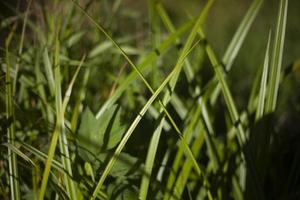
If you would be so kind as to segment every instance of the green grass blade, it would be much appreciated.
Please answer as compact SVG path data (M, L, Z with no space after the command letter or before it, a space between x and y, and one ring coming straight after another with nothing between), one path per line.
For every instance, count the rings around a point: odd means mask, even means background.
M71 199L77 199L77 193L76 184L71 177L73 176L70 154L69 152L67 136L65 132L64 119L64 114L71 95L73 86L80 70L83 64L85 57L84 55L80 63L75 72L68 87L64 97L63 102L61 102L61 95L58 95L57 103L57 112L61 119L62 128L60 136L60 148L62 155L61 157L64 169L68 174L69 175L65 174L66 185L67 187L67 191ZM59 56L59 47L57 47L56 52L56 67L55 71L57 79L58 79L56 85L57 85L56 94L62 93L61 92L60 84L60 80L59 82L60 77Z
M184 153L184 149L182 144L180 144L178 151L177 151L175 159L173 163L171 172L168 178L166 189L168 191L172 191L172 187L176 179L176 175L179 168L181 164L182 158ZM183 134L184 138L184 139L188 144L192 136L194 128L195 128L196 124L199 120L199 118L201 114L201 105L197 104L197 108L195 108L195 112L193 114L190 122L185 130ZM164 196L164 200L169 199L169 198L171 194L167 192L166 192Z
M67 148L68 148L66 136L63 136L62 130L64 123L64 115L67 103L68 103L72 88L76 78L83 63L83 58L73 77L66 93L65 98L62 104L61 96L60 79L61 79L60 74L59 60L58 54L59 56L59 45L57 39L56 47L55 66L56 64L55 71L55 85L56 107L56 112L57 116L55 129L53 133L51 141L48 152L48 157L46 161L46 165L44 170L41 188L40 190L39 199L42 200L44 197L50 171L52 165L52 161L54 157L56 147L59 137L66 137L60 140L66 145L66 148L60 144L60 148L63 153L63 159L62 157L63 167L65 170L70 176L69 176L65 175L66 182L68 193L72 199L77 199L75 184L70 177L72 176L71 165L69 158L70 158L69 153ZM68 156L68 158L65 157Z
M135 71L135 75L129 79L129 76L127 79L128 82L130 82L138 75L142 80L146 86L150 91L153 95L154 91L148 82L143 75L141 70L148 64L149 64L155 60L156 58L157 51L160 52L160 49L156 49L152 55L150 54L146 61L143 65L138 68L132 61L126 53L120 46L108 33L103 26L98 23L77 3L73 1L74 3L97 28L99 30L104 34L107 38L120 52L129 64ZM129 85L130 84L126 82L126 84L122 84L124 89L115 91L114 95L110 98L112 99L107 103L102 106L101 110L97 113L96 117L98 118L104 111L108 106L106 105L109 103L110 105L114 104L112 103L113 101L112 100L116 101L117 99L122 93ZM160 46L162 50L166 49L177 37L170 37L170 41L163 43L164 45ZM184 59L186 55L185 55L180 59Z
M255 189L257 197L257 198L262 199L263 199L263 194L262 189L258 181L258 179L255 167L253 162L253 158L252 153L248 146L247 145L245 146L247 140L245 131L242 125L242 118L239 114L237 110L236 105L234 101L226 80L225 79L225 73L221 63L218 63L217 57L216 56L213 50L209 44L207 42L206 47L206 51L217 78L219 82L222 93L228 110L231 122L234 128L236 128L237 132L237 136L239 143L240 147L245 147L244 151L242 151L242 157L246 164L252 177L251 182L252 180L252 185ZM199 32L202 38L206 38L204 32L201 30Z
M16 154L18 155L26 161L30 163L31 164L36 167L36 164L25 154L17 147L9 143L5 143L1 145L8 147L6 148L8 148Z
M224 65L226 65L228 70L230 69L233 62L246 36L249 31L249 29L255 18L258 12L261 7L263 1L259 0L255 0L251 5L241 23L232 40L224 55L223 60ZM170 32L171 30L171 32L175 30L173 25L168 16L161 5L162 4L158 4L157 8L165 25ZM217 87L214 93L216 98L218 95L221 87Z
M284 42L286 27L287 14L288 6L288 0L281 0L280 3L280 7L279 9L275 36L271 62L270 67L270 80L268 84L268 93L266 105L266 113L272 112L275 110L276 106L277 99L279 86L281 70L282 66L282 60L283 54Z
M173 163L172 169L172 173L170 173L167 184L167 191L170 191L176 177L175 176L179 167L180 162L183 155L183 145L180 145L176 155L175 160ZM176 30L175 29L167 13L161 3L157 3L157 8L159 15L160 15L163 22L169 32L173 32ZM213 134L212 128L208 117L207 110L205 104L203 104L203 99L200 95L200 97L198 101L199 104L202 109L202 113L205 123L210 131L210 134ZM215 163L219 163L220 162L216 162L219 160L214 145L211 140L211 136L208 134L206 134L206 144L207 142L209 152L211 152L211 155L215 161ZM194 77L194 73L188 60L187 58L184 66L185 72L188 82L192 81ZM196 85L195 92L194 91L195 95L199 95L200 91L200 87ZM165 193L164 198L164 199L168 199L170 195L169 193ZM172 101L173 106L176 107L177 103L176 105L174 101ZM179 107L183 110L186 109L182 106ZM186 136L186 133L184 133L184 136ZM188 138L191 136L187 136ZM215 168L217 168L216 165Z
M20 58L22 54L23 50L24 39L26 27L28 16L30 5L31 7L32 0L30 0L28 3L24 17L24 21L23 21L21 37L19 46L18 53L17 61L15 71L15 76L13 84L13 92L16 91L16 86L18 75L18 73L20 65Z
M43 58L45 69L47 80L49 87L51 95L54 95L55 93L55 84L53 72L52 68L52 64L51 64L48 51L46 47L45 48L43 52Z
M117 159L128 140L136 127L146 112L157 97L166 85L167 84L168 84L172 77L178 69L174 68L172 71L159 87L154 93L144 106L127 131L117 147L114 153L114 155L109 161L105 168L103 173L95 189L91 198L91 199L95 199L101 188L105 180ZM161 104L166 114L170 120L175 129L176 129L177 133L181 133L180 132L174 121L162 103ZM196 163L195 159L192 154L191 151L186 143L184 143L189 156L193 161L193 163ZM200 169L197 164L197 171L200 175ZM189 50L185 56L186 57L192 49L190 50ZM179 134L180 140L183 137ZM194 44L194 46L192 48L196 46Z
M263 3L264 0L256 0L252 2L252 3L246 14L240 24L226 51L222 59L222 61L226 66L226 70L230 70L233 63L243 43L248 32Z
M208 1L198 17L196 22L191 32L188 37L186 42L180 54L175 67L176 71L174 77L170 81L168 93L166 93L163 99L163 106L167 105L171 99L172 94L174 90L180 73L187 53L191 47L194 40L197 34L198 29L203 23L213 2L214 1ZM145 167L145 173L143 176L140 188L139 198L143 200L146 199L150 182L150 177L152 173L153 165L157 150L158 144L160 137L164 120L163 116L160 122L151 139L147 155ZM193 156L192 152L189 152L187 156L191 158L199 176L201 176L201 171L198 165ZM180 134L182 139L180 140L185 147L187 144L182 137L182 134ZM161 115L163 111L161 108Z
M117 147L114 153L114 155L109 161L104 170L96 187L91 198L91 199L95 199L103 184L105 180L117 159L122 150L136 127L150 106L154 101L169 81L174 74L175 72L175 68L168 76L155 92L147 102L141 110L127 131L123 137L121 141Z
M172 195L170 199L181 199L181 196L183 191L187 186L186 182L187 183L188 178L193 166L192 167L192 163L188 160L185 160L183 165L182 169L181 169L174 187L174 195L172 192ZM204 143L204 134L202 131L197 138L195 140L192 145L192 150L195 155L199 155L199 153ZM210 196L209 194L208 196ZM210 199L212 199L211 197Z
M256 120L260 119L263 116L264 112L265 101L266 97L267 83L268 72L269 64L269 54L271 35L271 30L269 34L268 41L265 56L263 68L263 70L260 87L258 103L256 113Z
M39 160L43 162L45 162L47 160L48 156L44 152L40 151L32 146L23 142L18 142L24 149L31 153ZM62 173L64 172L63 165L62 167L61 163L54 159L52 161L52 167L61 172Z
M81 84L78 94L77 100L74 107L72 116L71 121L71 130L74 134L75 133L77 129L79 116L80 110L81 104L82 106L82 101L85 99L86 91L85 91L89 77L90 73L90 68L88 65L85 69L83 76L83 80L80 82Z
M11 41L13 37L16 26L14 26L5 41L5 51L6 73L5 79L6 83L6 119L11 121L7 129L7 136L8 144L14 146L16 137L15 132L15 119L13 101L13 96L11 74L10 75L11 70L9 54L9 50L8 49ZM9 148L8 147L8 152L9 178L11 197L11 199L18 200L20 199L20 188L18 172L17 157L15 153Z
M140 77L144 83L151 92L154 95L154 91L141 72L137 67L130 59L126 53L113 39L100 24L99 24L87 13L84 10L80 5L73 1L80 9L93 23L113 44L121 53L127 61L134 69ZM171 79L170 82L171 88L174 87L180 73L183 61L188 54L190 50L189 48L192 44L193 40L190 36L187 41L187 45L183 48L182 52L184 52L179 58L176 66L175 67L175 78ZM195 159L190 149L186 143L185 146L187 151L188 157L192 159L197 172L200 176L201 172L201 171L195 160ZM170 115L165 108L162 102L159 102L167 116L170 120L176 131L179 135L180 139L182 139L181 133ZM95 191L97 190L96 194L94 194L92 198L96 198L95 197L97 193L100 189L104 181L110 170L109 168L107 173L105 169L105 172L103 180L100 179ZM204 17L202 16L200 21L199 19L197 23L196 24L198 28L200 24ZM195 37L196 33L196 28L192 33L193 37ZM205 16L207 14L208 8L204 9ZM167 95L164 101L169 101L169 97ZM112 164L108 163L113 166L113 165L115 161L113 161ZM210 3L212 2L211 0Z
M239 115L234 102L230 91L227 83L224 76L225 72L222 70L221 65L218 61L218 60L213 50L210 45L207 44L206 47L207 54L211 62L213 68L215 72L217 78L220 84L223 94L229 113L233 124L237 123L239 120ZM245 133L242 127L240 126L239 136L240 144L245 144L246 138ZM199 32L202 38L205 38L205 34L201 29Z
M96 116L97 118L109 107L113 105L122 94L137 77L139 75L135 72L137 71L132 71L126 78L119 86L115 91L111 97L104 103L98 112ZM171 46L176 40L179 37L189 29L192 25L193 21L189 21L180 27L176 32L172 34L163 42L162 43L157 50L162 54L163 52L167 50L167 48ZM145 70L148 65L155 60L156 56L156 51L152 51L145 57L144 58L139 65L139 69L142 71Z
M248 33L253 22L262 6L264 0L254 0L251 5L239 26L232 39L224 54L222 58L222 62L219 63L222 63L225 67L226 71L230 70L234 61ZM212 104L215 104L217 97L218 97L221 90L219 83L216 88L212 90L213 92L210 99ZM214 78L210 83L216 81L217 79L218 78Z
M155 8L156 0L146 0L148 1L149 19L150 24L149 27L150 41L152 50L154 50L159 46L160 42L160 27L159 20L156 9ZM150 64L153 66L151 74L151 82L153 87L155 88L158 86L159 82L158 83L159 69L158 61L156 57L155 60ZM157 58L159 55L156 55Z

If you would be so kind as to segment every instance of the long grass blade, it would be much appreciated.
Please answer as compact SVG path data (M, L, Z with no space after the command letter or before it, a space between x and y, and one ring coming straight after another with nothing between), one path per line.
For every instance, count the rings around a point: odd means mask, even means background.
M192 163L187 160L185 160L181 170L179 174L176 182L174 186L174 195L172 192L172 195L170 199L181 199L181 196L183 191L187 185L187 183L186 185L190 173L192 169ZM195 140L192 145L192 150L195 155L199 155L199 153L204 143L204 134L203 132L199 134L199 135ZM209 199L213 199L212 198L209 194ZM205 183L204 185L206 186Z
M34 166L36 166L36 164L25 154L21 151L20 150L19 148L13 145L8 143L5 143L1 145L5 146L18 155L26 161L28 162Z
M264 1L265 0L257 0L253 1L246 14L240 24L226 51L222 59L222 62L226 65L226 69L227 71L231 69L233 62L235 59L246 37L248 32L262 5Z
M8 49L12 39L13 38L16 26L13 26L13 27L6 40L5 41L5 52L6 70L6 74L5 78L6 84L6 119L11 122L8 127L7 130L7 138L8 142L6 142L10 145L15 146L15 141L16 137L15 132L15 117L14 113L13 96L13 90L12 92L13 87L11 77L11 69L9 51ZM8 149L8 154L9 176L9 181L10 185L11 199L18 200L20 199L20 186L18 172L17 157L15 152L13 152L9 147Z
M154 91L141 72L137 67L130 59L126 53L113 39L100 24L99 24L87 13L84 10L80 5L73 1L80 9L93 23L114 45L121 53L127 61L134 69L141 78L144 83L151 92L154 95ZM179 75L179 73L181 69L182 63L189 52L188 45L185 46L187 47L182 50L187 54L182 54L180 58L178 60L177 64L175 68L176 69L175 74L176 79L171 79L169 84L175 86L176 81ZM182 139L182 135L180 131L171 116L166 109L161 101L160 102L160 106L161 105L163 110L166 114L167 116L170 120L176 131L179 135L179 138ZM200 176L201 172L201 171L190 149L186 143L185 146L187 151L188 157L192 159L193 162L197 172ZM95 190L99 191L104 181L100 179L100 180ZM187 42L189 44L189 48L191 46L193 41L190 36ZM193 31L193 38L196 34L197 33ZM168 96L165 100L169 101ZM205 9L206 13L209 9ZM199 20L196 24L200 24ZM96 198L94 194L92 198ZM107 175L106 174L104 179L105 179ZM113 164L115 162L112 162L112 166ZM107 170L110 171L110 169Z
M164 42L162 42L158 49L155 50L151 52L146 56L142 59L141 63L138 65L140 70L144 71L149 64L155 60L157 52L161 54L165 52L176 40L179 37L184 33L192 26L193 22L194 21L189 21L180 27L175 33L171 34L170 35ZM104 111L108 108L113 105L122 94L136 78L138 75L136 71L132 71L126 78L119 86L115 91L111 97L104 103L98 112L96 116L98 119Z
M57 115L56 124L52 137L48 152L48 158L47 158L45 167L43 175L42 183L39 196L39 200L45 199L44 198L44 197L48 180L52 164L52 160L53 160L56 147L64 122L63 122L65 110L72 90L73 85L80 69L83 63L84 59L83 58L80 64L73 77L66 93L65 98L63 104L61 103L61 99L60 92L61 94L60 85L60 70L58 60L56 60L56 64L57 64L55 71L55 89L57 93L56 92L57 109L56 107ZM67 176L67 184L68 184L67 188L71 189L72 188L71 198L77 199L76 193L75 184L71 178ZM68 164L69 161L63 161L63 166L66 171L72 176L72 172L70 169L70 163ZM56 44L56 58L59 52L58 48L58 44ZM62 151L63 147L61 147Z
M65 124L64 114L71 95L72 89L76 79L84 61L85 56L84 55L82 59L74 74L68 87L64 97L63 102L62 103L61 90L61 78L60 73L61 73L59 61L59 42L57 38L56 45L55 60L54 65L55 63L55 68L56 98L56 112L59 118L61 126L60 140L60 150L62 155L61 158L63 166L65 170L68 174L64 174L65 182L68 194L72 200L78 199L77 198L77 193L76 184L70 176L72 177L73 175L71 163L71 159L69 151L68 142L64 124Z
M175 71L175 68L168 76L156 91L147 102L141 110L127 131L123 137L121 141L117 147L114 153L114 155L110 160L106 166L95 189L91 198L91 199L95 199L103 184L105 180L113 166L122 150L136 127L150 106L152 104L159 94L170 80L173 75L174 75Z
M150 107L151 105L158 96L165 86L168 84L172 77L178 69L175 67L172 71L167 77L160 85L159 87L154 93L144 106L127 131L120 142L116 149L114 153L114 155L109 161L105 168L103 173L95 189L91 198L91 199L95 199L101 188L105 180L116 161L119 155L130 137L136 127L146 112ZM163 108L164 110L171 121L172 124L176 130L179 135L180 139L182 139L182 137L179 130L174 121L164 106ZM190 149L186 143L184 143L189 156L189 158L193 160L193 163L197 163L196 162L195 159L192 154ZM200 169L197 164L196 164L196 168L198 173L200 174ZM186 53L185 58L195 46L195 45Z
M246 133L242 125L242 118L239 114L237 110L236 105L234 101L226 80L225 79L225 73L222 67L222 63L219 63L217 57L214 52L210 45L207 42L206 47L206 51L217 78L219 82L222 93L228 110L232 125L237 131L237 136L240 146L245 148L242 152L242 157L246 164L252 177L252 185L255 189L256 193L258 199L263 199L263 194L262 189L259 183L255 167L253 161L253 157L251 151L247 145L245 145L247 140ZM206 38L204 33L203 30L199 29L199 32L202 38Z
M44 152L40 151L32 146L23 142L18 142L24 149L31 153L39 160L43 162L45 162L46 161L48 156ZM62 173L64 172L63 165L62 167L61 163L54 159L52 161L52 167L61 172Z
M281 0L279 9L275 36L271 62L270 67L270 80L268 84L268 93L266 105L266 113L272 112L275 110L276 106L278 93L282 63L283 52L285 35L288 5L288 0Z
M269 64L269 54L271 35L271 30L269 34L268 41L265 56L263 67L263 71L261 81L259 93L259 97L257 106L256 115L256 120L260 119L263 116L264 112L265 101L266 97L267 83L268 72Z
M171 172L168 178L166 189L168 191L172 191L172 187L176 179L176 175L179 168L181 164L183 155L184 153L183 145L181 144L176 154L175 159L173 163ZM185 130L183 134L184 138L184 139L188 144L191 139L194 129L197 124L198 121L199 123L199 118L201 114L201 105L197 104L197 108L195 108L195 112L193 114L190 122ZM173 193L166 192L164 196L164 198L165 200L170 198L170 195Z
M183 65L186 52L189 50L197 34L197 31L204 21L213 2L214 1L208 1L198 17L196 22L189 36L188 37L186 42L177 61L175 68L179 68L178 69L175 74L170 81L169 88L169 92L165 94L164 98L163 99L163 105L167 105L171 99L172 94L174 90L180 73ZM146 172L143 176L141 184L139 198L143 200L147 198L148 189L150 181L150 177L152 173L153 163L154 163L154 159L156 155L158 144L161 134L162 128L164 121L164 116L163 116L159 123L159 124L154 133L151 139L150 144L148 150L145 166L145 172ZM197 171L199 176L201 176L201 172ZM161 114L163 114L163 109L161 109ZM186 142L181 142L185 144L186 144ZM196 161L196 166L198 165ZM180 140L184 141L184 139Z
M73 0L74 3L87 17L97 28L99 30L104 34L107 38L120 52L129 64L135 71L135 74L132 74L133 78L132 76L129 80L129 76L127 79L129 83L130 82L138 75L142 80L151 93L154 94L154 91L142 73L142 69L152 62L156 59L156 55L158 51L160 55L160 49L156 49L152 55L151 54L146 58L150 60L145 60L142 66L138 67L135 65L126 53L121 47L108 33L102 25L98 23L77 3ZM114 100L115 102L117 99L128 86L130 84L126 82L126 84L121 84L124 85L121 90L116 90L114 94L110 99L111 99L109 102L104 104L101 108L101 110L97 113L96 117L98 118L104 111L108 106L107 105L108 103L112 105ZM170 41L166 40L166 43L162 43L165 44L161 46L162 50L166 49L177 37L170 37ZM184 55L183 59L186 55ZM126 88L123 87L126 86Z

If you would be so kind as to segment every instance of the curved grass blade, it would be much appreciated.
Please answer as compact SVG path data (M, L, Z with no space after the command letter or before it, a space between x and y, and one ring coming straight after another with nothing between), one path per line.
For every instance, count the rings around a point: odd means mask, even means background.
M65 128L64 126L65 122L64 115L66 108L68 102L70 97L72 88L79 71L81 67L82 61L81 63L77 69L70 83L65 95L64 101L62 104L61 87L61 73L59 56L60 52L60 46L58 38L58 36L56 36L55 54L54 58L55 84L55 96L56 110L57 120L60 125L59 143L60 147L62 165L65 170L70 176L68 176L65 172L64 175L64 180L66 187L67 194L69 195L71 200L77 199L75 183L74 182L74 181L69 177L73 175L71 165L70 153L69 153L67 137L65 132Z
M62 105L58 102L60 101L61 102L61 97L59 97L61 92L60 89L60 69L57 64L55 71L56 78L55 78L57 105L57 115L56 124L52 137L48 152L48 158L47 158L45 167L43 175L42 183L39 196L39 200L45 199L44 198L45 192L53 159L58 139L62 129L65 110L71 94L72 88L77 76L82 65L85 57L83 57L80 64L77 69L72 79L66 92L66 94L63 102ZM71 187L73 187L71 195L71 198L77 199L75 185L72 180L68 176L67 184L70 185L66 188ZM69 169L67 165L71 165L63 161L63 166L66 170L72 177L72 171L71 174ZM58 56L58 44L55 45L57 45L56 50L56 56Z
M151 52L145 57L143 58L141 63L139 64L139 68L141 71L145 70L148 65L156 59L156 55L158 51L161 54L168 49L167 48L171 46L176 40L179 37L184 33L192 26L193 22L194 21L189 21L180 27L175 33L171 34L170 35L157 49ZM136 71L132 71L126 78L119 86L115 91L111 97L104 103L98 112L96 116L98 119L102 113L109 107L113 105L122 94L136 78L138 75ZM150 67L152 67L151 64Z
M172 71L159 87L154 93L144 106L129 128L120 142L115 151L113 156L109 161L105 168L95 189L91 198L91 199L95 199L103 184L105 180L115 163L117 159L128 140L131 135L141 119L154 101L158 96L165 86L168 84L172 77L178 69L174 68ZM196 163L195 167L200 174L200 170L201 171L197 164L194 157L193 156L190 149L186 143L184 143L189 156L189 158L193 160L193 163ZM178 130L180 134L180 132L174 121L166 109L163 107L172 124L178 133ZM179 134L180 140L183 137ZM191 50L189 51L188 51L186 56L188 55Z
M36 164L25 154L21 151L20 152L19 148L9 143L5 143L1 145L5 146L15 153L19 155L21 157L26 161L30 163L31 164L36 167Z
M53 96L55 93L55 84L53 72L52 68L52 64L51 64L48 51L46 47L45 48L43 52L43 60L45 68L45 69L47 80L48 85L49 85L50 92Z
M226 65L228 70L231 68L233 60L234 60L248 32L250 27L254 20L258 12L261 7L263 1L261 0L255 0L251 5L242 21L231 42L224 55L223 60L224 65ZM157 4L157 8L165 25L170 32L174 31L175 29L161 4ZM214 93L216 98L217 97L220 91L220 87L217 87ZM170 183L172 186L172 183L168 182L170 188ZM212 86L215 87L214 83ZM187 78L189 78L188 75ZM214 99L213 102L215 102ZM207 84L210 85L212 84Z
M21 146L29 152L33 154L36 158L43 162L45 162L46 161L48 156L44 152L40 151L32 146L22 142L18 142ZM62 173L64 172L63 165L62 167L61 163L54 159L52 161L52 167L61 172Z
M103 105L98 113L97 112L96 118L99 118L102 113L104 112L107 107L112 105L129 85L130 81L131 83L137 75L140 77L146 86L150 91L153 95L154 91L142 73L142 71L145 67L156 59L156 54L159 53L160 55L161 50L163 51L173 43L177 38L180 35L188 29L191 24L187 23L185 28L185 26L184 26L182 32L178 32L179 35L173 34L175 35L170 36L169 40L165 40L167 41L161 45L161 49L157 49L148 56L147 57L141 65L140 67L137 67L132 61L126 53L120 46L107 32L103 26L95 21L80 5L73 0L72 0L73 2L97 28L99 30L104 34L107 38L120 52L129 64L135 71L134 73L129 75L128 77L119 88L115 92L113 96Z
M179 68L178 69L175 74L170 81L169 88L169 92L164 95L163 102L164 106L168 104L172 97L171 97L174 90L180 73L184 62L186 53L190 48L197 34L198 30L203 23L213 2L212 0L208 1L198 17L196 22L191 32L188 37L186 42L180 54L176 64L175 68ZM142 178L142 182L141 182L139 198L143 200L146 199L151 176L153 167L154 159L156 155L158 144L160 137L162 129L163 124L165 119L163 115L163 109L161 109L161 115L162 117L160 121L158 126L154 132L153 136L152 136L148 150L145 166L145 173ZM187 144L181 134L182 140L182 144ZM196 171L200 177L202 175L201 171ZM196 161L194 161L196 166L198 165Z
M268 93L266 105L266 113L272 112L275 110L276 106L278 93L280 78L282 63L283 52L286 27L287 14L288 4L288 0L281 0L279 9L275 36L271 62L270 67L270 80L268 84Z
M141 110L127 131L119 144L116 149L113 156L109 161L104 170L96 187L91 198L91 199L95 199L103 184L105 180L113 166L121 152L129 138L140 121L150 106L152 104L159 94L170 80L174 73L175 73L175 68L168 76L156 91L147 102Z
M146 86L150 90L153 95L154 91L141 72L134 63L133 63L125 52L111 37L100 24L99 24L87 13L86 13L80 5L73 1L80 9L93 23L100 31L104 33L104 34L114 45L121 53L125 58L128 62L134 69L141 78ZM176 71L174 72L175 74L176 79L171 79L170 81L170 85L174 85L175 86L176 81L179 75L179 73L181 69L182 63L190 50L186 44L186 48L182 50L187 54L182 54L180 58L178 59L179 61L176 67L175 66ZM182 139L182 135L180 131L172 118L166 109L161 101L159 101L160 105L161 105L163 110L166 114L167 116L170 120L175 129L178 134L180 139ZM195 166L196 170L199 175L201 174L201 171L192 153L187 144L185 144L186 149L187 151L188 157L192 159ZM104 181L105 180L100 180L96 188L97 191L100 190L101 187ZM188 38L189 48L192 44L193 40L192 41L190 37L189 40ZM111 169L108 169L105 175L103 179L105 179L108 174L110 170ZM94 194L92 198L97 198L95 197L97 193L97 192ZM193 32L194 35L196 35L196 32ZM113 165L115 161L110 164ZM198 23L200 23L199 20Z

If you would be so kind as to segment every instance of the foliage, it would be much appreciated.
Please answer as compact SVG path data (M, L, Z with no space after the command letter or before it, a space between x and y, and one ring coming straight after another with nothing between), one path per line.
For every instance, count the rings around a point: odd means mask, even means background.
M291 22L288 15L297 3L286 0L277 1L278 12L271 12L273 26L257 33L252 32L260 21L268 17L264 12L272 7L262 0L249 1L234 31L224 31L222 42L229 41L222 57L220 51L222 45L217 45L220 38L214 38L214 23L221 26L224 19L213 21L216 10L222 3L212 0L171 4L167 1L148 0L148 2L94 0L86 1L67 0L63 1L34 1L30 0L15 7L12 2L0 4L12 12L1 17L0 30L4 33L1 37L1 91L0 126L1 137L0 176L0 199L204 199L298 199L300 195L299 152L299 92L299 59L293 56L291 64L285 67L289 51L284 45L290 45ZM251 35L255 35L255 49L261 56L251 56ZM221 14L225 18L235 13L225 12ZM253 79L247 72L256 73ZM183 6L186 12L177 9Z

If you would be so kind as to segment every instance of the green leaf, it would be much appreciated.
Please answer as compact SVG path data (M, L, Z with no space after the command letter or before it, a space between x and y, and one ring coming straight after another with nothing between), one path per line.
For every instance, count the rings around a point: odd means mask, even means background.
M80 31L78 32L73 34L67 41L67 45L68 47L72 47L73 46L81 40L84 35L85 35L86 31Z
M132 156L129 154L125 153L121 153L116 162L114 166L110 172L110 175L117 178L124 177L130 170L132 166L137 160L137 158Z
M105 150L109 150L116 146L116 144L120 141L125 130L125 127L121 125L120 120L120 114L118 106L114 105L103 113L97 120L95 116L88 107L87 107L83 113L79 130L78 136L80 148L80 153L83 159L90 161L94 160L91 154L96 155Z

